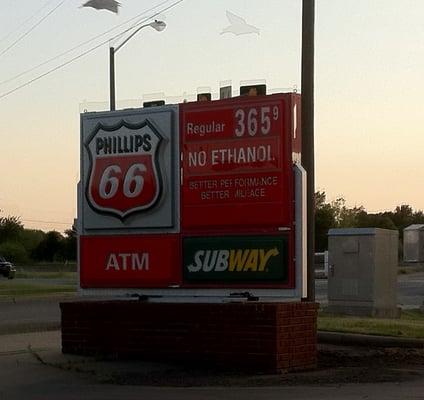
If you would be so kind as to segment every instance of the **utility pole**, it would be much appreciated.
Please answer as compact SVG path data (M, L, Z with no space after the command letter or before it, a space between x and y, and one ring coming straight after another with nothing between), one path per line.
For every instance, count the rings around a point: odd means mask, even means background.
M314 36L315 14L315 0L302 0L302 39L301 96L301 118L302 140L302 164L307 173L307 301L315 301L315 279L314 272L315 236L315 182L314 149Z

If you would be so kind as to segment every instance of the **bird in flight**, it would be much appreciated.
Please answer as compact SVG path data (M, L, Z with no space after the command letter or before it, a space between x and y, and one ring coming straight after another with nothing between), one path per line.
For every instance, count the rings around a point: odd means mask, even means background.
M90 7L94 8L98 10L102 10L102 9L110 11L116 13L118 13L118 9L121 5L118 1L112 0L90 0L81 5L81 7Z
M252 25L247 24L243 18L236 15L227 10L226 13L228 19L230 23L230 25L224 28L221 34L230 33L237 35L241 35L246 34L255 33L259 35L260 30L256 27Z

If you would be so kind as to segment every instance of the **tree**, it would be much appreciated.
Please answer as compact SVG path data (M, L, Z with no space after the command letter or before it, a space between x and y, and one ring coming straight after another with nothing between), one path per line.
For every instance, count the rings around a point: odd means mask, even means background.
M346 207L346 201L342 196L331 202L326 202L326 195L324 191L318 191L315 195L315 247L317 251L325 251L328 247L328 231L332 228L341 228L354 227L358 226L358 221L361 215L366 213L362 206L350 208Z
M338 197L335 201L331 202L331 205L334 210L336 222L336 226L334 227L341 228L345 228L356 227L358 223L358 219L361 214L366 212L363 206L356 206L352 208L348 208L346 205L346 200L342 197Z
M326 195L324 191L318 191L315 195L315 245L316 251L325 251L328 247L328 230L336 226L336 213L334 209L330 203L326 203Z
M420 223L415 220L414 212L411 206L405 204L403 205L397 206L393 212L389 212L383 213L391 219L399 231L400 238L403 238L403 230L408 226L414 223ZM419 212L418 216L422 216L422 212Z
M24 229L22 222L20 221L20 217L12 216L5 217L0 217L0 243L8 241L18 241Z
M397 230L397 228L390 217L384 213L368 214L365 212L358 216L358 222L357 227L368 228L370 227L386 229Z
M324 191L318 191L315 195L316 202L315 215L315 238L317 251L323 251L327 249L328 245L327 235L330 228L378 228L395 230L399 230L400 245L403 238L403 229L412 224L424 224L424 212L420 210L414 211L411 206L404 204L396 207L394 211L368 214L363 206L356 206L352 208L347 207L345 199L342 197L338 198L330 203L326 202L326 195Z
M28 229L24 229L20 236L20 241L21 243L25 248L28 253L28 254L32 254L35 249L45 237L46 233L40 230Z
M74 226L73 225L71 229L65 230L65 237L62 242L62 255L65 260L76 260L77 256L77 236L76 227Z
M46 233L44 238L34 250L32 256L35 260L40 261L47 261L51 262L59 258L63 258L62 253L62 248L63 236L59 232L55 231L50 231Z
M25 264L29 262L28 254L26 250L22 244L18 242L9 241L5 241L0 244L0 254L7 259L6 260L11 262L15 264Z

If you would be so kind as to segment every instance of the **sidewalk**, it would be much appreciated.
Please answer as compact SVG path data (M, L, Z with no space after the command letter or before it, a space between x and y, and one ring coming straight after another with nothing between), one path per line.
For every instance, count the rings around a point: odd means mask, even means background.
M26 333L12 334L0 335L0 354L24 353L29 351L29 347L38 352L52 351L59 352L60 350L61 334L60 330L56 330L52 331L42 331Z

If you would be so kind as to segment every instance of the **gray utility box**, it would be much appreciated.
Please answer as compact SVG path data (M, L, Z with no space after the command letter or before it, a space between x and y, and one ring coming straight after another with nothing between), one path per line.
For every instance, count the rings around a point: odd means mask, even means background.
M398 232L393 230L370 228L349 228L347 229L330 229L328 234L329 240L328 311L333 313L353 315L372 316L394 318L399 316L399 310L397 306L397 274L398 252Z
M416 263L424 262L424 224L414 224L405 228L403 232L403 260L406 262L418 262Z

